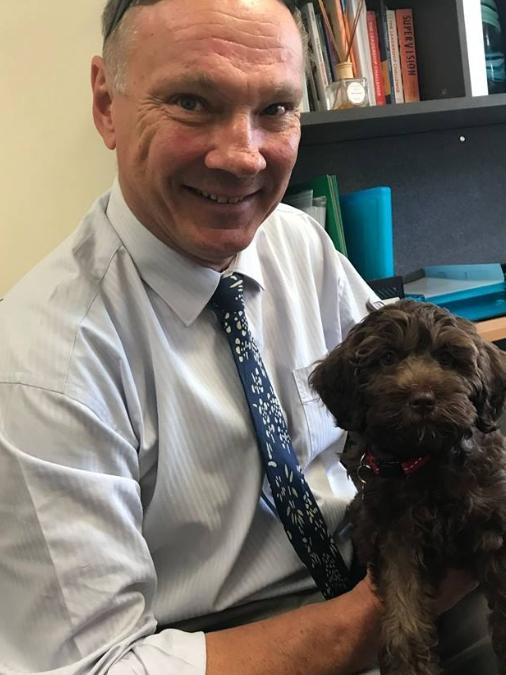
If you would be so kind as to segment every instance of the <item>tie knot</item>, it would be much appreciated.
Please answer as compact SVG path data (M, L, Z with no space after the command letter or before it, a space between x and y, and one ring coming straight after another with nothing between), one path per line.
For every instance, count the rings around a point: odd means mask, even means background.
M211 306L222 313L232 313L244 310L243 285L243 280L242 276L236 273L222 275L219 284L210 301Z

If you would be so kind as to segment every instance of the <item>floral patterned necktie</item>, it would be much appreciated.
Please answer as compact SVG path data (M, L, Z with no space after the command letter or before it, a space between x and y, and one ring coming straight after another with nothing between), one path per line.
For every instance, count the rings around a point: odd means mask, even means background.
M332 598L350 589L350 575L333 539L329 536L323 516L305 479L294 452L280 405L267 374L258 349L250 333L244 309L243 288L243 278L237 273L222 275L219 285L211 299L210 304L226 334L245 393L263 462L277 512L291 543L325 598Z

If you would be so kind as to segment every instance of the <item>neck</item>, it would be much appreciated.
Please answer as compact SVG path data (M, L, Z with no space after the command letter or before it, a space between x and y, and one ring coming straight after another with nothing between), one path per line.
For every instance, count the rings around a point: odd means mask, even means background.
M409 457L404 459L395 458L393 455L386 456L375 453L373 449L369 449L363 454L362 463L370 469L375 475L386 478L403 477L409 477L413 475L423 468L431 459L432 455L428 453Z

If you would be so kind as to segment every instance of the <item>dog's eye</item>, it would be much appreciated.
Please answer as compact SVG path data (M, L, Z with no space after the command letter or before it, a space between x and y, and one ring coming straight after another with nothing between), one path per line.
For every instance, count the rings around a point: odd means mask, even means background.
M397 356L395 352L393 351L387 351L379 358L381 365L385 365L385 366L394 364L397 360Z
M442 367L450 367L454 365L455 361L454 357L450 351L446 350L442 350L437 353L437 359Z

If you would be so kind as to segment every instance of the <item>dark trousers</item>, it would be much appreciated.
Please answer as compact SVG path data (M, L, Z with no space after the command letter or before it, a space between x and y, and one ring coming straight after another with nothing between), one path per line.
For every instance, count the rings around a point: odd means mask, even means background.
M488 612L486 601L479 591L475 591L452 609L442 616L439 622L440 653L445 675L498 675L497 665L488 634L488 626L487 622ZM373 669L361 675L379 675L379 669Z

